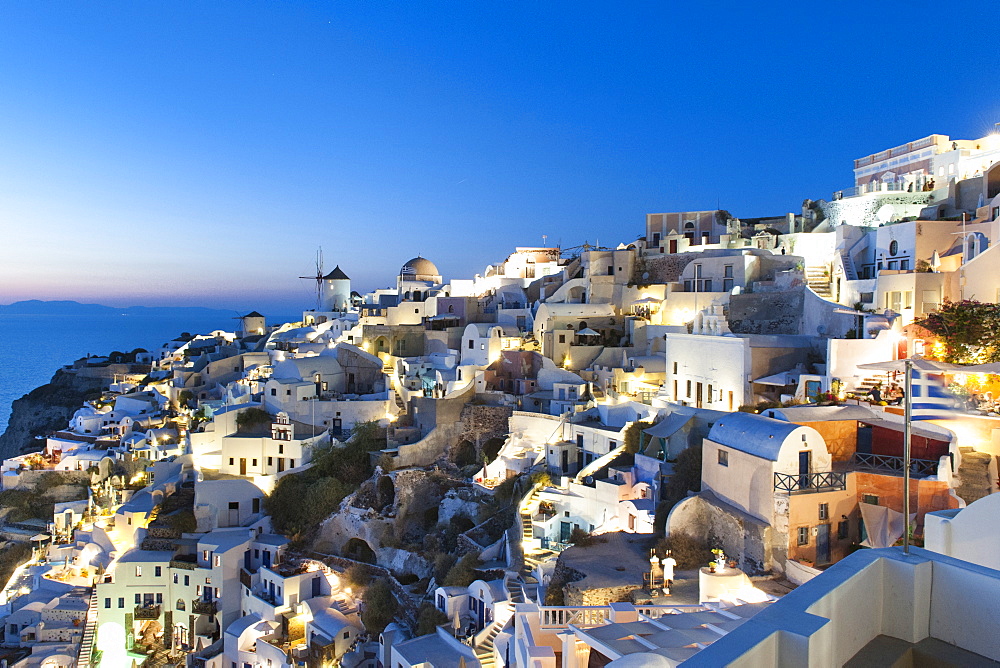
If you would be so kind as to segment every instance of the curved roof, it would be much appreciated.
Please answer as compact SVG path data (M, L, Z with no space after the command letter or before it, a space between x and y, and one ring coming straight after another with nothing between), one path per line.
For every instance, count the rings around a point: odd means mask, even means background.
M434 263L424 258L418 256L404 263L400 271L400 275L436 276L440 275L439 271Z
M804 428L797 424L749 413L736 412L725 416L714 424L709 433L708 439L736 450L773 461L777 461L781 446L785 439L796 430Z

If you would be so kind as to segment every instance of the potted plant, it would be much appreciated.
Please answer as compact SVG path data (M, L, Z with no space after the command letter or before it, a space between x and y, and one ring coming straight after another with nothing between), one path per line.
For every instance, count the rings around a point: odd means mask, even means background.
M718 565L717 562L713 561L708 564L710 571L710 573L715 573Z

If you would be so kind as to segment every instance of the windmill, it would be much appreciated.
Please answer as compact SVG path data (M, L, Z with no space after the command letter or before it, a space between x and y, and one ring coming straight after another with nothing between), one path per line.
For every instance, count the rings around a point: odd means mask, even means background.
M318 248L316 256L316 272L315 276L300 276L299 279L314 280L316 283L316 309L317 311L321 310L322 300L323 268L323 252L321 247Z

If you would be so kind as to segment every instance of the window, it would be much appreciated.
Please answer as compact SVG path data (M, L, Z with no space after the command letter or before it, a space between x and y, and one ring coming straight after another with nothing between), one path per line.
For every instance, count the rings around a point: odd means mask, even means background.
M709 383L707 386L707 399L708 403L712 403L713 391L713 386Z
M269 466L269 467L273 465L273 458L271 457L267 457L267 466Z
M898 251L898 241L894 240L889 243L889 255L893 256L897 255Z
M289 459L289 468L294 468L295 466L295 459Z
M234 458L229 458L229 465L232 466L234 465Z
M252 513L256 514L260 512L261 502L260 498L256 497L252 499Z
M837 535L839 539L843 540L848 538L848 529L849 525L846 520L838 523L838 530Z
M349 639L350 633L349 631L345 631L343 635L343 639Z
M561 343L565 343L565 334L560 334L558 338L558 342Z
M178 584L179 582L179 575L176 573L174 573L172 578L173 584Z
M819 506L819 520L825 520L829 519L829 503L820 503Z
M797 531L797 544L800 546L804 546L808 545L809 541L809 527L799 527Z
M485 343L481 343L480 346L480 350L485 350Z
M105 603L104 608L109 609L112 607L111 602L111 598L105 598Z
M215 555L214 562L214 566L217 567L221 566L221 555Z
M141 598L141 594L137 593L134 595L134 599L135 605L141 605L142 600Z
M271 388L270 392L271 396L276 396L276 388Z
M239 502L237 501L232 501L228 503L228 509L231 510L239 510Z
M142 567L140 566L136 566L135 570L135 574L137 578L142 576Z
M190 577L189 575L185 575L184 578L184 586L189 586L190 584Z
M278 446L278 453L280 454L284 454L283 443L279 443Z
M159 605L163 603L163 594L159 592L155 594L155 601L157 605Z
M154 569L154 577L161 577L162 575L162 567L160 566L155 566Z
M258 465L258 460L255 458L253 458L252 461L252 466L255 467Z
M675 362L673 362L673 373L676 374L678 373L678 364L675 360Z
M879 497L875 495L863 494L862 502L874 505L879 505Z
M118 600L118 608L122 610L125 606L125 598L123 597L119 597Z
M728 451L720 449L718 452L718 464L728 467Z
M470 349L474 349L474 341L470 339L468 342L468 348Z
M692 382L693 381L690 380L686 381L686 387L687 397L691 398L692 394Z

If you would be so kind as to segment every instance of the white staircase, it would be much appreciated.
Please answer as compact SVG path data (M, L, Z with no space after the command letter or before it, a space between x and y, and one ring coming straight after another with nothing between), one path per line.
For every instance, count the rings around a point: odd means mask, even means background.
M97 618L97 595L96 588L94 586L87 611L84 632L82 637L76 664L78 668L90 668L95 637Z

